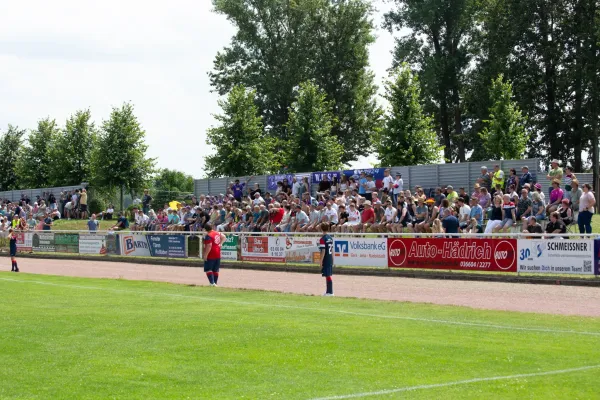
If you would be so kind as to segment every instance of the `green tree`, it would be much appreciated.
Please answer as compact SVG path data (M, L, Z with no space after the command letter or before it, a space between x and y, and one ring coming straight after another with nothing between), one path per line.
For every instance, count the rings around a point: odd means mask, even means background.
M48 153L49 156L52 161L52 165L49 169L49 183L53 186L74 185L78 185L83 182L89 182L91 177L91 156L94 146L96 138L96 132L94 124L91 120L91 114L90 110L79 110L67 120L64 130L56 138L52 143Z
M384 125L380 132L373 136L373 143L379 158L381 165L396 166L428 164L439 162L443 148L439 143L431 118L425 115L420 98L420 86L417 77L412 74L407 64L404 64L391 73L392 80L387 82L385 86L386 91L385 98L391 107L384 117Z
M93 187L107 194L113 194L116 190L120 190L121 209L123 209L123 193L126 189L133 197L135 192L143 188L148 184L150 177L153 172L155 160L147 157L146 152L148 147L145 143L145 132L140 125L137 118L134 114L134 106L129 103L124 103L120 108L114 107L108 120L103 121L98 140L93 156Z
M20 156L22 147L23 137L25 134L25 130L22 130L15 126L9 124L8 129L0 138L0 191L12 190L19 189L18 184L18 177L16 167L17 161Z
M479 20L482 10L479 0L394 0L397 5L396 9L385 15L385 26L392 32L397 30L404 34L397 41L393 62L397 65L407 61L418 73L426 106L426 111L435 115L435 120L441 135L445 158L448 163L453 160L466 161L467 141L463 133L464 113L462 101L467 70L475 50L472 46L473 41L479 34Z
M520 159L525 153L529 137L525 128L526 120L513 99L512 86L510 82L504 81L503 75L501 75L493 81L490 91L490 98L493 105L489 111L491 120L485 121L487 125L481 134L484 146L488 153L487 159Z
M296 101L291 106L289 112L289 120L287 126L290 138L286 147L288 160L287 165L290 171L295 172L338 170L342 165L342 156L344 149L332 132L332 128L334 124L334 117L331 110L332 105L327 100L327 95L314 83L309 81L300 84Z
M50 186L50 171L55 164L51 156L51 147L60 134L60 130L54 119L46 118L38 121L37 129L30 131L27 141L29 143L23 147L21 154L17 162L17 173L19 177L19 185L23 188L42 188Z
M167 169L161 169L153 180L153 197L154 204L160 205L173 200L181 200L194 191L194 181L193 177L180 171Z
M215 11L226 16L237 29L230 45L218 53L214 62L214 70L210 74L211 83L218 93L225 95L235 86L241 84L256 90L257 101L268 135L285 141L290 137L287 129L288 113L295 96L295 89L301 82L312 80L324 90L329 101L333 101L332 113L335 117L332 131L345 148L342 161L347 162L369 152L369 137L376 127L380 113L375 101L376 91L373 74L369 71L368 46L374 42L372 17L373 9L370 0L318 0L300 1L278 0L213 0Z
M233 87L226 100L220 100L218 105L222 108L223 114L213 116L219 122L219 126L211 128L207 131L207 143L216 148L216 153L205 158L208 177L220 177L258 175L269 173L275 168L274 163L275 140L266 136L263 129L262 119L255 101L256 91L247 89L242 85Z

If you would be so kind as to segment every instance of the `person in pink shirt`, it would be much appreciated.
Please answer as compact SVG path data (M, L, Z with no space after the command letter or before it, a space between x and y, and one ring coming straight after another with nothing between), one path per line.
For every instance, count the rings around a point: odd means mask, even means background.
M558 209L564 196L564 192L560 187L560 181L555 179L552 183L553 189L550 194L550 200L548 205L546 209L548 214L550 214Z

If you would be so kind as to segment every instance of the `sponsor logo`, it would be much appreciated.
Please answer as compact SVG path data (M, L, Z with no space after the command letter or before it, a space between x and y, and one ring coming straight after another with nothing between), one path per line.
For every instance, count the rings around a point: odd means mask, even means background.
M506 241L502 241L497 243L494 251L494 258L496 265L499 269L506 270L510 269L514 262L516 253L514 247L510 242Z
M349 250L348 241L336 241L335 243L335 247L334 254L335 252L335 257L348 257L349 255Z
M137 249L149 249L148 243L144 240L145 241L135 241L133 236L124 236L123 239L124 247L124 251L125 255L131 254L132 253Z
M391 263L395 266L403 266L406 261L407 255L407 251L406 246L402 240L397 239L392 242L389 247L389 259Z

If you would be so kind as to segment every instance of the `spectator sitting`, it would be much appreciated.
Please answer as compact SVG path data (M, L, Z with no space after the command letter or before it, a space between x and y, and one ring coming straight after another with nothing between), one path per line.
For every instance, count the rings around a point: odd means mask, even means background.
M570 203L569 199L564 198L566 199L563 199L560 205L557 210L564 224L568 226L572 224L574 221L572 208L570 207Z
M441 205L443 200L446 199L446 195L443 192L440 186L436 190L434 198L436 207L440 207ZM423 189L419 189L417 190L421 190Z
M149 218L148 216L143 213L145 212L141 209L136 213L135 217L135 221L133 227L130 229L133 231L141 231L145 230L148 224Z
M532 202L529 198L527 189L521 189L521 196L517 202L517 219L521 220L525 220L531 216L532 210Z
M546 210L545 205L539 192L534 192L532 196L532 216L536 218L536 221L545 220L546 218Z
M458 198L458 195L456 191L454 191L453 186L447 186L446 189L446 199L449 201L450 205L454 205Z
M122 212L119 212L117 222L117 223L110 229L119 231L120 230L124 230L128 228L129 228L129 222Z
M555 211L550 214L550 220L547 225L546 228L546 233L549 234L557 234L566 233L566 226L562 220L561 221L559 213Z
M49 209L50 211L50 216L54 221L61 219L61 215L58 209Z
M491 214L486 226L485 232L486 234L494 232L496 228L503 225L503 208L502 210L503 203L503 199L499 196L494 196L494 204L491 210Z
M530 217L524 230L523 229L523 233L540 234L544 233L543 232L542 226L538 223L536 218L534 217Z
M481 191L479 198L479 203L483 210L487 210L493 206L492 202L492 198L491 195L487 189L487 188L483 187L479 190Z
M560 181L555 179L552 183L553 189L550 194L550 201L546 209L548 214L550 214L557 210L563 198L564 194L563 190L560 187Z
M502 218L502 223L496 227L495 232L499 232L500 230L504 230L504 233L507 233L509 229L513 226L516 221L516 208L514 203L510 199L510 195L503 195Z
M46 212L46 214L44 218L44 223L43 230L46 231L50 231L53 224L53 221L49 213Z
M99 222L96 218L96 214L92 214L92 215L88 221L87 224L90 233L91 232L95 232L97 231L99 226Z
M461 197L459 197L457 201L457 203L459 207L459 225L460 229L464 229L468 225L471 218L471 208L469 205L465 204L465 199Z
M33 214L30 213L28 216L27 225L28 223L29 230L34 230L37 223L37 219L35 218ZM0 224L1 226L1 222Z
M444 215L442 217L442 225L446 234L448 234L447 238L448 237L453 237L452 233L453 234L459 234L459 220L453 215L451 207L444 211Z
M516 204L519 200L519 196L516 191L516 186L514 185L510 185L508 190L507 193L509 195L510 201Z
M542 191L542 187L541 184L537 183L534 186L535 192L538 192L540 194L541 200L545 202L545 195Z
M462 197L464 199L464 203L467 205L470 205L470 196L466 192L464 187L460 187L459 190L458 197Z

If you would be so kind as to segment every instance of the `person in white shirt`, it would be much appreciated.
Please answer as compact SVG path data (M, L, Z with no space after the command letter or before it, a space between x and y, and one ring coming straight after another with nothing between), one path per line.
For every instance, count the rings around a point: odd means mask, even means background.
M309 218L308 216L301 205L297 205L296 208L297 212L296 213L296 221L294 229L295 232L301 232L304 227L309 223ZM308 209L307 205L306 207L305 205L306 209Z
M393 207L392 201L387 200L386 207L384 211L384 215L381 222L381 232L389 232L393 231L393 226L397 220L397 209Z
M298 182L296 177L294 176L292 180L293 184L292 185L292 195L293 195L298 198L300 197L299 188L300 190L300 183Z
M255 197L253 201L252 202L254 206L258 206L262 203L264 204L265 202L263 198L261 197L260 193L256 192L254 196Z
M470 220L470 216L471 210L470 206L466 204L464 198L460 197L457 200L457 204L459 207L459 225L460 229L462 229L466 228L469 224Z
M384 172L384 177L382 183L383 183L382 192L383 190L384 189L388 189L388 193L392 193L394 180L390 173L390 169L386 169Z
M325 211L325 217L326 215L328 221L332 226L338 224L338 214L337 210L333 208L333 204L330 200L327 204L327 207Z
M149 220L149 217L142 212L144 211L140 209L136 215L135 216L135 223L133 227L130 229L133 231L143 231L145 228Z
M398 202L398 195L402 193L403 191L403 181L401 173L397 172L396 177L392 184L393 204L395 206L397 206Z
M368 175L366 183L364 184L365 192L365 198L370 201L372 201L373 197L372 195L374 191L375 193L376 191L376 184L374 180L372 175Z
M360 213L357 208L354 202L351 202L349 207L348 216L348 220L342 227L342 231L345 233L350 231L351 229L353 232L353 228L361 223L361 218Z

